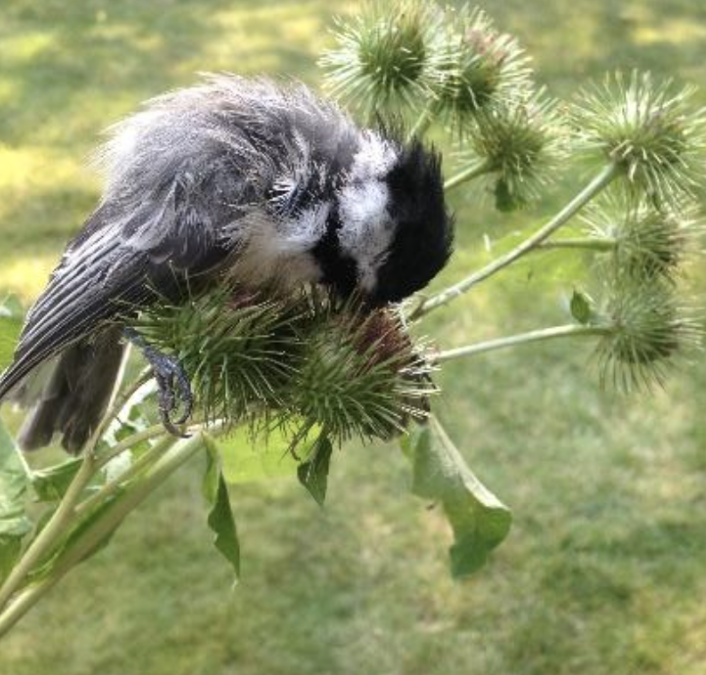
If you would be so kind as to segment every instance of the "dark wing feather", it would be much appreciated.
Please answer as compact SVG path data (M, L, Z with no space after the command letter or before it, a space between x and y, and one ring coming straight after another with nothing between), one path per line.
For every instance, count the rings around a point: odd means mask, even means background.
M101 206L88 221L79 235L69 246L47 288L30 311L17 348L14 362L0 378L0 400L38 365L77 341L92 335L108 322L117 319L132 307L142 306L159 294L172 294L179 284L179 279L211 270L227 256L228 251L216 237L212 225L199 219L193 205L181 199L177 188L171 188L164 198L139 205L127 204L121 209L114 204Z
M110 237L110 224L106 223L93 236L72 244L65 254L61 264L54 273L48 286L30 312L20 338L13 363L0 379L0 399L6 394L38 365L71 344L95 331L97 327L117 314L118 302L135 300L145 265L144 256L126 254L120 240L120 232ZM87 224L92 225L101 215L100 208ZM115 266L122 257L122 265Z
M94 334L102 324L116 318L122 302L138 304L149 300L152 288L171 296L175 277L201 275L206 279L234 251L241 235L237 221L269 199L284 167L297 168L308 155L309 145L301 143L301 134L318 138L311 145L325 150L325 159L343 139L353 152L354 126L333 107L323 105L304 87L281 88L268 81L248 81L232 76L211 77L204 85L161 97L116 127L100 156L107 180L104 202L70 246L47 289L29 315L13 364L0 378L0 399L40 363L76 341ZM328 129L334 119L337 133L317 133Z

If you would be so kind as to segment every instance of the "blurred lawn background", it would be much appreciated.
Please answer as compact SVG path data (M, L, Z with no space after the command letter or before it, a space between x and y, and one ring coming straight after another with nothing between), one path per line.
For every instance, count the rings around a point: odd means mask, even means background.
M437 407L471 466L515 512L514 530L487 567L467 583L454 583L447 574L446 550L451 538L440 516L407 494L408 468L396 447L348 447L335 456L327 508L322 513L294 481L240 487L232 493L243 548L243 583L231 594L228 570L210 547L196 463L183 470L126 523L109 547L62 583L0 646L0 674L144 675L539 675L658 674L703 675L706 671L706 392L706 360L687 365L669 384L668 392L626 400L600 392L587 362L588 344L554 344L454 364L440 379L445 392ZM40 291L65 242L94 207L100 184L84 164L102 129L129 111L142 99L192 81L199 70L289 74L317 85L316 55L328 44L332 12L354 12L357 4L295 0L1 0L0 15L0 291L13 291L29 302ZM637 66L703 85L706 79L706 5L700 0L488 0L483 4L504 30L515 32L533 56L541 78L556 95L569 96L585 78ZM429 331L447 346L566 321L560 302L572 283L545 277L546 256L488 284L430 323ZM460 227L459 250L445 279L457 278L478 260L484 233L497 237L556 209L578 182L574 172L535 212L500 219L478 192L453 197ZM581 272L579 261L562 265L565 272Z

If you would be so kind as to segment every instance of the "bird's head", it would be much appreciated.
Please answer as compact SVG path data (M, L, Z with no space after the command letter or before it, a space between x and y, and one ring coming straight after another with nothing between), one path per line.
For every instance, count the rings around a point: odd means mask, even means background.
M445 265L452 251L453 237L453 220L448 213L445 204L440 155L417 140L406 143L392 139L383 133L370 131L366 134L336 195L336 206L330 214L334 227L329 227L328 246L337 253L324 268L325 280L344 297L357 290L368 304L376 306L400 301L425 287Z

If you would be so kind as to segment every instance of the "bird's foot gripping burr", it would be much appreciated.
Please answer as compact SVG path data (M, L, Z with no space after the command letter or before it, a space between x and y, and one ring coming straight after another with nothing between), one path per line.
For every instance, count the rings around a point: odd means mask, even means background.
M193 397L189 380L183 368L176 358L167 355L152 347L141 335L131 328L126 327L123 332L126 339L139 348L151 366L158 386L158 398L160 417L165 429L174 435L182 437L187 436L177 428L186 422L191 415L193 407ZM171 416L179 407L183 408L181 414L177 419L173 420Z

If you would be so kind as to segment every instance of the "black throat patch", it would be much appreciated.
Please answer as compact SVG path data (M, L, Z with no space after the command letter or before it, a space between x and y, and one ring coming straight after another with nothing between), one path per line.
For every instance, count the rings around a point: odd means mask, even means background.
M338 236L338 232L342 226L337 207L334 206L328 216L326 231L324 235L312 250L315 259L322 271L322 282L332 288L343 297L348 297L354 292L357 285L357 271L355 261L342 253Z

